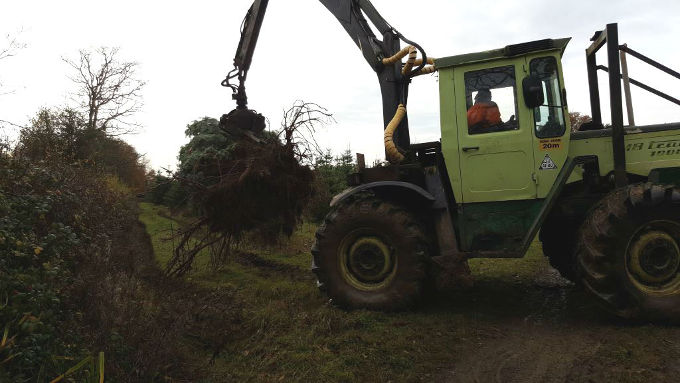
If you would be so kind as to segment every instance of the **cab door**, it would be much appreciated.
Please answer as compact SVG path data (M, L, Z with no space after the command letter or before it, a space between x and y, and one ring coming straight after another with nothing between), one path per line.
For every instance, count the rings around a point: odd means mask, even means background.
M548 195L567 159L569 143L568 135L569 115L566 103L564 85L559 51L553 52L544 52L527 57L526 59L530 74L541 82L544 96L543 103L532 110L532 114L534 148L535 167L537 176L537 198L544 198Z
M454 77L456 100L460 167L463 203L534 199L537 193L534 164L533 120L528 110L521 101L521 81L526 75L524 57L499 62L470 65L459 69ZM469 114L475 103L482 103L493 121L480 123L478 114L474 117ZM496 118L495 106L500 114L500 119Z

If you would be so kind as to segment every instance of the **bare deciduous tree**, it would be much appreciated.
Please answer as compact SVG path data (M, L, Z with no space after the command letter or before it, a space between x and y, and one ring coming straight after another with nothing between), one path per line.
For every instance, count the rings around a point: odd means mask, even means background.
M137 62L119 61L119 48L100 47L94 51L80 50L78 60L62 59L75 70L75 74L69 78L76 84L78 89L75 97L87 118L87 128L105 131L108 135L120 135L134 132L139 125L131 121L130 117L140 111L142 104L141 91L146 83L136 77Z
M300 163L307 164L311 163L313 157L323 156L323 151L315 139L316 129L320 126L326 125L334 121L333 115L325 108L315 103L304 102L297 100L292 107L285 111L281 125L282 129L279 133L279 137L283 140L285 146L291 149L296 158Z

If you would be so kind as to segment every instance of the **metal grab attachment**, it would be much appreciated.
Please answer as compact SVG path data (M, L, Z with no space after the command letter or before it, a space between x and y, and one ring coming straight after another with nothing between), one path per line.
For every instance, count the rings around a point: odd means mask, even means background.
M392 127L386 152L392 153L389 161L398 163L403 160L403 155L398 148L409 148L410 140L406 110L409 83L411 79L416 76L435 72L434 60L429 58L421 46L405 37L394 28L382 17L369 0L319 0L339 22L360 50L366 61L377 74L380 85L382 98L383 120L387 127ZM248 103L245 85L253 55L269 0L254 0L241 26L241 36L234 60L234 67L222 82L222 86L231 88L238 110L248 110ZM405 48L400 50L400 41L409 45ZM381 38L376 37L374 29L380 32ZM407 62L402 64L401 60L408 55ZM418 60L418 53L423 57ZM257 117L253 111L252 118Z
M222 86L231 88L232 92L232 97L237 103L237 109L247 109L247 97L245 87L245 83L252 60L253 55L258 39L263 20L268 4L269 0L254 0L243 21L240 30L241 36L237 50L233 61L234 67L227 75L225 79L221 82ZM230 83L233 79L238 79L238 85Z

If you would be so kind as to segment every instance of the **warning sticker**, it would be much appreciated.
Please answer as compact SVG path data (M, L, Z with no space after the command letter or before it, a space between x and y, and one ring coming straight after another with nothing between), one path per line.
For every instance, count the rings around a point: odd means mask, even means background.
M557 166L548 154L546 154L539 168L539 170L548 170L557 169Z
M557 150L561 149L562 145L562 139L560 138L553 138L551 139L541 139L539 142L539 150L544 151L548 151Z

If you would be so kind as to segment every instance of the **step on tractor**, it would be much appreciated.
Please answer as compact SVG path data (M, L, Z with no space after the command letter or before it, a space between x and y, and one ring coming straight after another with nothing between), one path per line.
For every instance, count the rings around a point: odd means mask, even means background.
M369 0L319 0L343 26L377 76L382 95L385 153L390 165L366 168L360 160L357 171L349 177L351 188L333 198L332 209L318 229L312 251L312 271L316 274L319 288L337 305L349 309L398 310L414 306L432 285L445 289L472 284L467 261L472 258L523 258L537 235L550 262L562 275L582 287L609 310L620 317L680 320L680 123L642 126L635 125L630 93L632 84L680 106L680 101L628 76L626 57L634 57L678 79L679 73L618 42L617 24L610 24L594 35L586 53L592 120L571 131L561 60L570 38L548 39L510 45L503 48L434 59L384 20ZM416 76L437 72L439 81L441 140L436 142L410 143L407 106L409 84ZM224 121L235 115L258 117L248 109L244 85L268 1L255 0L245 19L233 70L222 84L232 88L238 107ZM603 125L597 71L608 75L611 124ZM595 54L602 49L606 65L598 65ZM624 125L624 93L629 124Z

